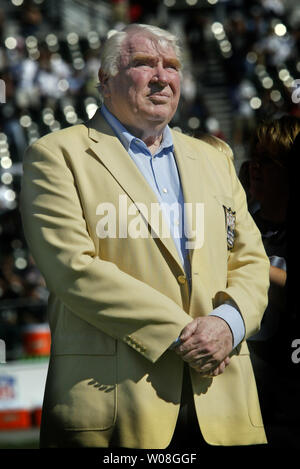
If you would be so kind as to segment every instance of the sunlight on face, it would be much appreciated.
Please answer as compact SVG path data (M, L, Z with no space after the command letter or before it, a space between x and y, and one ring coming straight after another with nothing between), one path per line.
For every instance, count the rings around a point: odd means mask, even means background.
M127 127L138 129L147 129L160 127L162 128L170 122L177 108L180 95L180 63L177 58L173 47L167 42L160 44L156 38L139 33L130 34L123 45L119 70L116 76L108 78L104 101L110 111Z

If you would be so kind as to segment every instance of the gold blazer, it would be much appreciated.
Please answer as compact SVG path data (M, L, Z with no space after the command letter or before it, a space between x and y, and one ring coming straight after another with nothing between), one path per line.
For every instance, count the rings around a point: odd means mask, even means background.
M191 293L172 238L155 236L99 238L99 208L103 202L115 207L118 222L120 199L129 205L143 203L139 213L145 230L158 234L155 222L149 215L152 204L157 204L156 197L112 130L98 112L86 125L80 124L42 137L27 150L24 160L24 171L21 194L21 209L25 235L34 258L45 279L50 293L48 310L52 341L50 362L45 392L41 430L41 447L74 446L95 447L166 448L173 434L179 409L182 383L183 361L168 347L193 318L206 315L229 298L237 304L245 324L246 339L257 331L266 306L269 281L269 265L258 230L247 210L245 194L236 175L231 158L204 142L173 131L175 154L186 203L202 203L204 208L203 245L190 250L191 272ZM191 368L191 376L198 419L205 440L212 445L250 445L266 441L252 368L245 340L232 353L231 362L222 375L214 378L202 378ZM224 207L235 212L234 245L228 250L228 229Z

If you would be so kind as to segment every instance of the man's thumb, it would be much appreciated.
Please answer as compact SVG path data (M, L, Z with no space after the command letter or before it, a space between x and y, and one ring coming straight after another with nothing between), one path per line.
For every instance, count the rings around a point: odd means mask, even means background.
M182 332L180 336L181 341L185 341L186 340L193 335L197 328L198 323L196 319L193 320L193 321L186 326L185 327Z

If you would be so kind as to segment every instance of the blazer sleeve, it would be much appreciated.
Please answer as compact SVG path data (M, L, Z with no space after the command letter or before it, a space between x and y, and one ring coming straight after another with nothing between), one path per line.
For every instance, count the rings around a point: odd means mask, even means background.
M37 141L25 152L24 161L20 206L25 236L36 263L45 278L48 289L56 295L73 313L110 336L123 341L153 362L161 356L192 318L172 300L146 284L121 271L114 263L101 260L95 253L95 246L89 234L72 173L61 151L53 152Z
M270 263L265 251L262 241L261 234L249 212L245 192L238 178L232 161L230 157L226 156L228 162L232 184L232 196L234 201L236 214L235 235L234 247L229 252L227 274L227 285L225 289L216 293L214 300L214 305L217 306L224 303L229 299L234 302L237 306L243 319L245 327L245 339L256 333L260 327L261 320L268 302L268 295Z

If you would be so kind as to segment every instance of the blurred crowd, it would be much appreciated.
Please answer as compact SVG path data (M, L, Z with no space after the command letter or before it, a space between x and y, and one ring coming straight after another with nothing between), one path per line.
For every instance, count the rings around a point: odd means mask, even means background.
M243 149L242 156L247 159L248 142L260 118L286 114L300 117L300 109L295 81L300 73L300 6L292 0L260 0L249 2L242 0L183 0L145 1L113 0L109 1L77 0L8 0L0 9L0 71L1 77L0 104L0 337L6 340L8 360L18 358L23 354L18 347L20 329L24 324L46 322L47 289L27 249L22 230L18 206L18 199L22 169L22 159L25 148L41 136L64 127L85 121L92 116L100 103L97 88L97 76L101 46L108 32L130 22L145 22L168 28L180 34L185 50L185 73L182 86L182 99L172 124L185 132L200 134L207 131L225 139L219 126L211 126L212 119L219 118L207 105L202 89L207 78L208 43L213 47L222 71L222 86L226 87L230 106L231 132L226 141L234 148ZM76 9L86 21L72 27L70 16L76 17Z

